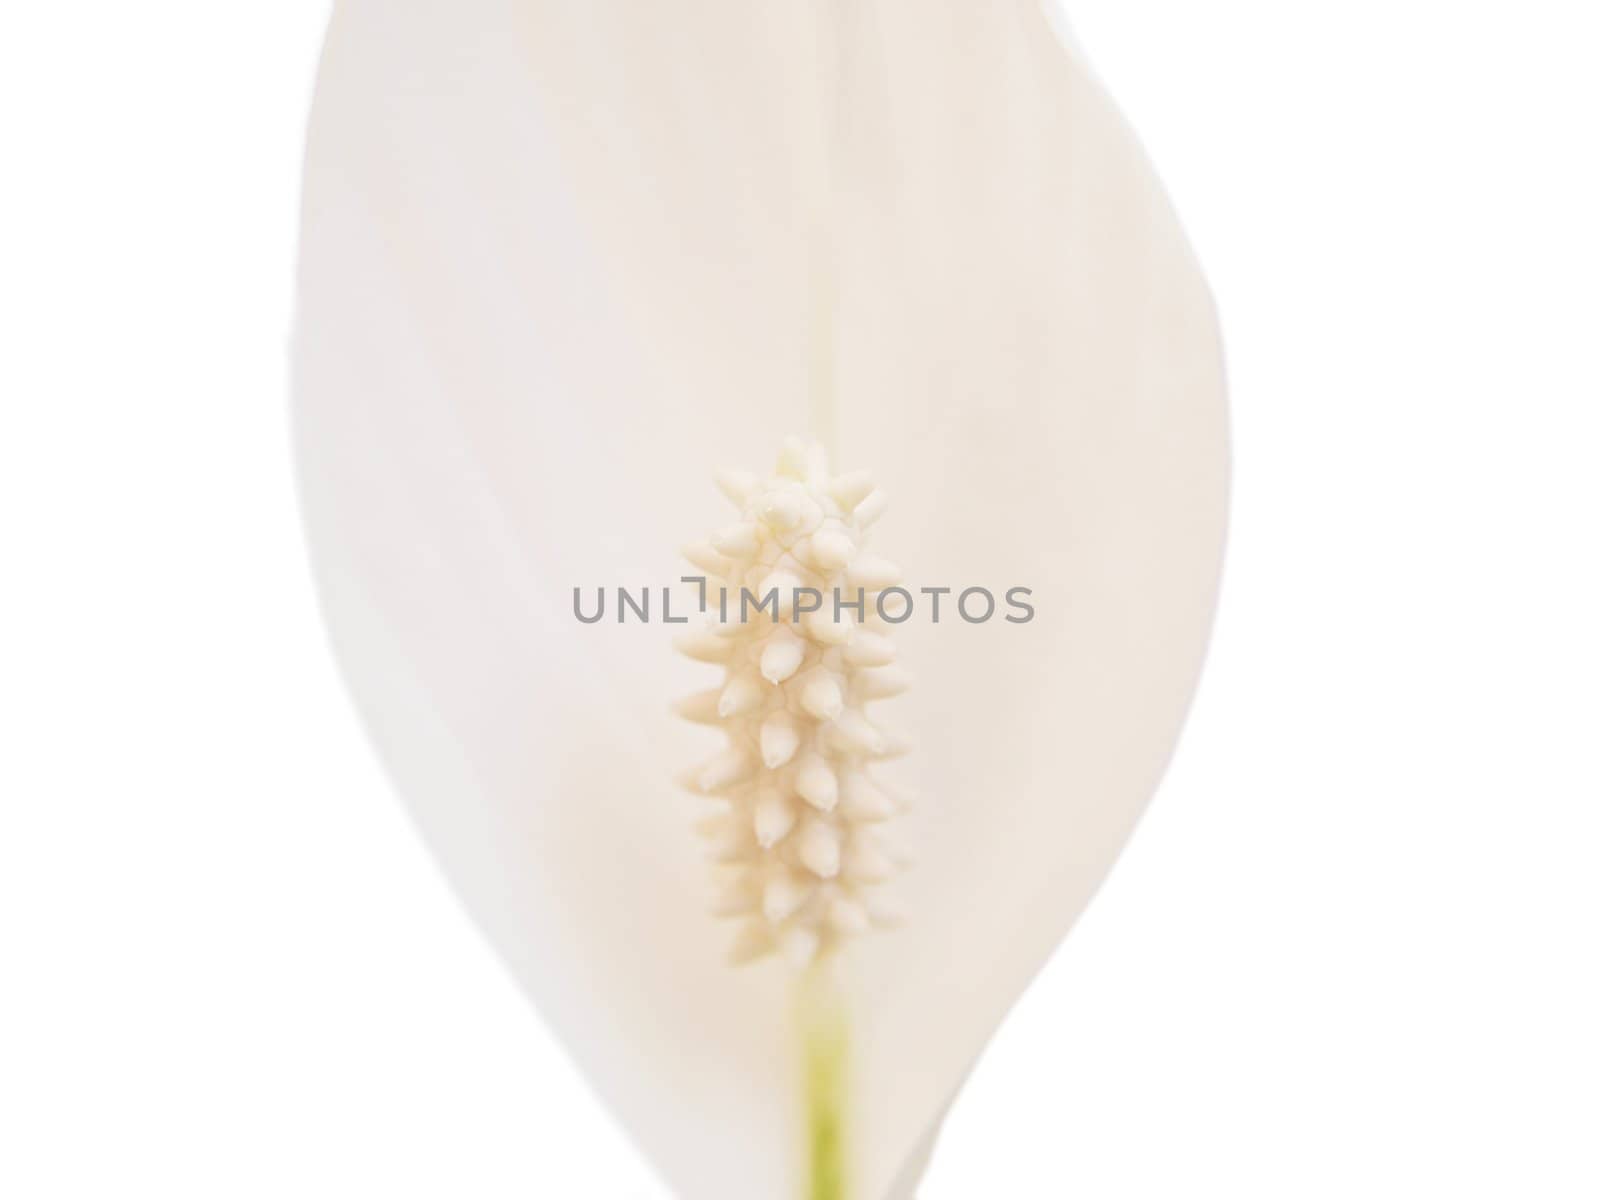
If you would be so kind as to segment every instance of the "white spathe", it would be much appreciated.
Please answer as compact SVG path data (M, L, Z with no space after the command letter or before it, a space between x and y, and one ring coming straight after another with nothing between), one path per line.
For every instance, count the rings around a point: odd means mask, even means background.
M1031 3L668 4L489 0L346 0L336 7L311 125L295 354L296 437L307 526L338 657L397 788L468 908L632 1135L688 1200L785 1199L799 1182L798 1104L787 971L778 963L731 969L694 821L703 810L670 782L715 742L671 712L672 701L706 687L706 669L671 654L672 625L576 622L571 589L674 581L682 539L726 521L726 503L705 481L722 464L758 463L794 429L823 435L841 472L867 468L897 503L878 526L909 586L1033 588L1034 622L981 624L908 622L895 637L918 682L895 701L895 723L917 746L900 766L919 803L895 824L918 863L899 880L905 927L850 951L859 1200L910 1195L952 1096L1003 1015L1082 909L1131 831L1170 754L1201 663L1216 587L1226 507L1226 422L1214 317L1201 277L1147 163L1090 74Z

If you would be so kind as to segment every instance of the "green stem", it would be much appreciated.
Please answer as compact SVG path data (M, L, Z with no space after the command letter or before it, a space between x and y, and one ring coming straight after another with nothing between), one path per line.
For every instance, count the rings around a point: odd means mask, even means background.
M822 986L805 987L802 1017L804 1036L803 1082L805 1098L807 1181L806 1200L849 1200L848 1138L849 1042L845 1015Z

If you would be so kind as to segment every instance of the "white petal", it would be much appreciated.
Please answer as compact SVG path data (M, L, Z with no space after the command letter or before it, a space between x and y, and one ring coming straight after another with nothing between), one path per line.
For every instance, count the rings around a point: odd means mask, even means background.
M1037 617L1025 625L962 626L949 596L940 625L910 620L893 636L920 683L890 707L921 748L901 764L925 799L904 823L923 865L898 880L907 922L854 955L854 1111L871 1136L860 1144L858 1200L911 1195L939 1120L996 1024L1086 903L1131 830L1170 755L1206 642L1225 510L1226 426L1211 302L1153 174L1088 71L1058 43L1036 7L887 5L820 31L848 73L819 69L814 6L685 6L420 0L403 5L336 5L312 121L295 347L295 439L305 518L339 660L396 785L462 899L612 1108L679 1194L710 1200L790 1195L797 1172L787 995L779 963L728 971L730 930L708 917L703 844L685 824L694 798L663 796L663 783L706 736L667 713L669 699L707 686L706 667L669 661L663 628L573 621L571 588L674 581L684 572L671 548L728 515L703 482L718 462L759 463L790 429L830 430L838 460L870 468L880 483L853 510L918 585L1029 587ZM813 182L829 177L837 326L852 332L835 394L809 398L815 264ZM724 663L742 639L696 638L698 653ZM761 921L739 957L774 951ZM863 890L873 924L887 922L876 887ZM798 454L791 475L809 479L818 464ZM943 988L953 961L972 986Z

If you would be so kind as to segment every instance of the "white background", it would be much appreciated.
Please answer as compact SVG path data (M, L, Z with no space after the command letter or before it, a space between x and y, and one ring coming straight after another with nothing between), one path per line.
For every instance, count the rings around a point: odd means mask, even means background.
M1600 15L1581 2L1077 0L1077 32L1162 168L1209 271L1225 318L1237 424L1236 521L1213 659L1176 767L1111 884L1000 1033L952 1115L923 1198L1591 1198L1600 1194L1600 354ZM299 540L287 448L284 387L299 148L325 4L204 2L8 5L0 22L0 1196L35 1197L664 1197L472 931L384 787L325 653Z

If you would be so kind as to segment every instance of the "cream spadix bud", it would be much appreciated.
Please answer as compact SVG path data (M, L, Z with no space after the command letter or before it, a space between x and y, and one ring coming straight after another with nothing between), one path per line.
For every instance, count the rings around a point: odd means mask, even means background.
M731 965L744 965L758 960L775 951L776 945L770 925L763 919L750 921L742 927L728 954L728 960Z
M685 545L681 552L685 559L711 576L724 577L730 572L733 566L732 561L717 551L708 542L696 542Z
M845 709L834 721L830 731L832 743L846 754L876 754L882 750L885 740L883 736L858 709Z
M868 667L880 667L889 665L895 658L894 644L887 635L863 629L857 631L844 651L845 660L853 666Z
M853 771L845 776L841 784L841 813L853 822L874 823L887 820L899 812L899 806L894 799L877 786L871 778L861 771Z
M792 435L784 439L777 462L777 471L780 477L803 482L807 481L810 475L813 463L813 444L806 439Z
M806 653L805 643L786 629L779 629L768 638L762 649L759 662L761 674L771 683L779 684L791 677L804 661Z
M754 675L742 673L731 678L723 689L718 702L718 715L724 718L741 715L753 710L761 703L764 693L763 685Z
M861 529L866 529L879 520L887 509L887 496L879 489L871 493L852 510L852 517Z
M847 935L858 935L866 933L871 927L871 918L866 905L853 897L841 895L833 898L829 903L827 911L828 924L839 933Z
M800 745L801 733L798 721L789 713L780 711L772 714L765 719L760 730L759 740L764 764L769 770L781 767L792 759Z
M823 608L807 614L805 620L807 633L818 642L830 646L843 645L849 641L855 628L855 621L850 611L842 609L835 611L831 605L825 604Z
M742 748L730 748L703 766L697 777L698 787L704 792L713 793L725 790L745 781L755 773L756 760Z
M734 559L747 559L755 555L762 543L762 536L760 526L752 521L737 524L727 527L713 537L712 544L715 550Z
M733 561L710 547L710 542L692 542L683 548L683 557L706 574L707 579L724 579L733 569Z
M865 471L856 471L834 478L829 487L829 492L833 499L846 511L854 510L862 500L874 491L876 486L870 474Z
M713 477L716 486L735 506L742 509L761 485L758 477L752 472L731 468L725 468L716 472Z
M863 700L872 700L888 698L901 694L909 688L911 681L909 673L898 667L890 666L859 671L853 678L856 695Z
M816 503L801 489L789 488L769 493L759 504L759 514L762 521L776 532L785 533L804 529L816 523L821 516L821 512Z
M779 937L779 949L786 962L796 971L802 970L815 960L821 945L821 935L816 929L808 925L795 924L782 931Z
M695 823L695 828L698 833L709 841L715 842L727 835L736 832L736 824L730 812L724 809L720 809L711 815L704 817Z
M718 638L735 638L744 636L749 630L749 626L741 617L736 608L732 607L733 599L730 595L730 610L728 618L711 621L706 627L706 632Z
M714 862L729 863L749 861L758 849L749 831L730 813L722 813L700 824L699 831L706 841L708 857Z
M854 540L842 530L830 528L820 530L810 538L809 555L811 562L818 568L825 571L832 571L842 567L851 561L856 549Z
M893 928L904 924L909 916L903 901L896 895L881 888L868 889L864 903L872 923L879 928Z
M735 648L732 641L703 630L680 635L675 639L674 644L678 651L691 659L711 663L725 663L733 654Z
M797 805L775 787L767 787L758 792L753 809L753 825L756 838L762 849L771 848L786 837L796 825L798 817Z
M762 478L733 470L718 473L717 485L740 509L739 521L684 554L727 590L727 609L710 599L722 622L677 639L681 652L723 669L722 685L679 701L677 711L687 719L724 728L729 747L684 779L691 791L717 797L722 810L700 827L711 858L733 877L714 899L713 912L742 919L731 961L752 962L777 952L795 968L803 968L849 939L890 923L874 894L897 866L894 856L870 834L900 810L895 798L868 776L864 765L897 748L861 707L904 690L909 678L893 662L892 625L877 618L868 602L859 614L843 603L897 584L902 572L885 559L862 551L865 527L883 510L883 496L864 472L832 477L822 448L806 438L785 441L776 477ZM818 609L799 615L794 598L801 589L813 589L824 598ZM742 602L745 591L752 593L750 618Z
M873 752L872 757L886 761L902 757L910 753L912 746L908 739L894 734L882 734L882 740L878 748Z
M674 711L683 718L698 724L714 725L720 722L719 702L722 693L720 689L712 688L679 700L674 706Z
M892 878L895 872L895 863L871 835L858 831L851 838L842 855L841 873L850 879L864 883L880 883Z
M820 721L832 721L844 708L844 696L837 678L825 669L812 672L804 681L799 696L801 707L811 716Z
M837 828L824 820L813 817L806 820L798 834L797 853L802 864L819 878L830 879L839 874L842 854L842 839Z
M810 806L824 812L830 811L837 805L839 797L837 779L833 769L821 754L809 751L799 763L794 784L796 793Z
M761 896L748 877L742 877L724 886L715 896L709 908L710 914L719 917L744 916L755 912L759 906Z
M852 584L870 591L877 591L900 584L904 574L898 566L886 559L872 555L857 555L849 564L846 574ZM891 617L899 614L890 611Z
M764 602L769 595L775 595L778 614L784 617L792 615L798 590L805 586L804 582L798 574L786 567L780 566L765 577L758 587L758 598Z
M767 881L762 897L762 910L767 919L775 924L784 922L795 913L809 900L816 890L815 880L786 868L779 868Z

